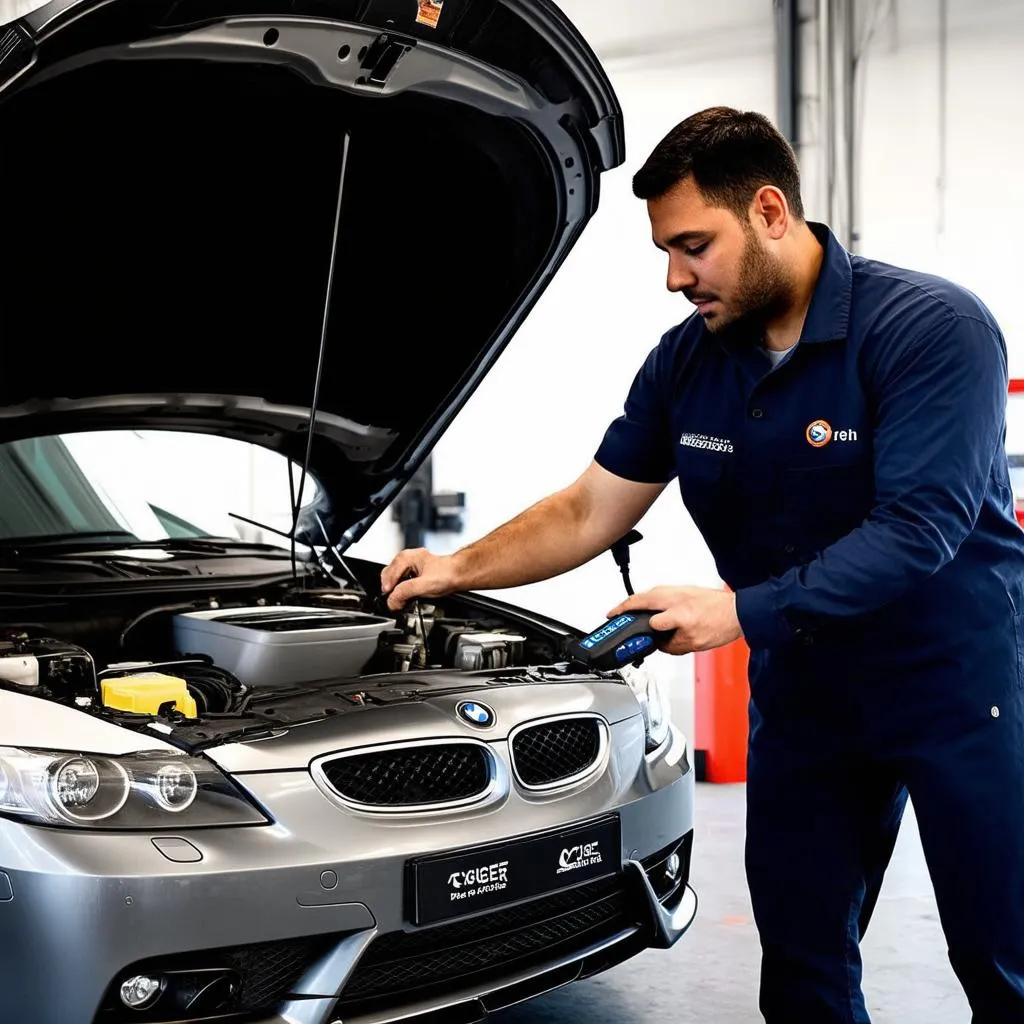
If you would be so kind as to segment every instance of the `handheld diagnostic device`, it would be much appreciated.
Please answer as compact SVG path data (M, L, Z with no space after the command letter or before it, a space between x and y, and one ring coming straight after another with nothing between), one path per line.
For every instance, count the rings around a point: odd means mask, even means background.
M651 617L659 613L655 611L624 612L581 640L572 644L570 652L573 659L595 670L611 670L629 664L637 665L648 655L654 652L660 643L668 639L673 631L654 631L650 625Z

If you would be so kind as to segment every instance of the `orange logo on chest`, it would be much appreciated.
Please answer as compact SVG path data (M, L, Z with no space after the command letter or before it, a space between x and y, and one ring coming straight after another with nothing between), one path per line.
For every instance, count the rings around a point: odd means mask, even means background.
M849 428L835 430L828 421L820 418L811 422L805 430L805 440L812 446L816 448L822 448L832 442L859 442L858 430Z
M814 447L822 447L828 444L832 440L833 432L831 425L826 421L822 419L818 419L809 424L805 432L807 442Z

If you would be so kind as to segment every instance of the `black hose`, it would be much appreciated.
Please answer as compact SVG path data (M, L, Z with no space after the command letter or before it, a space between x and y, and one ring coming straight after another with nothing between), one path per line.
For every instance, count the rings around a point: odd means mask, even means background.
M119 649L124 650L127 636L135 627L148 618L157 614L168 612L184 612L198 610L204 606L209 607L208 602L193 601L185 603L179 603L159 606L148 609L129 621L121 633L119 639Z

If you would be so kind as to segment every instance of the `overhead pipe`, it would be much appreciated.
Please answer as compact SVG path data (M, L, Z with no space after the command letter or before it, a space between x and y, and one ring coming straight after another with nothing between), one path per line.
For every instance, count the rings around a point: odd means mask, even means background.
M948 165L948 118L947 114L948 98L948 43L949 31L948 27L949 13L948 0L939 0L938 53L938 157L939 167L937 181L937 201L938 207L937 230L940 241L946 229L946 202Z
M800 95L800 52L798 0L774 0L776 49L777 128L798 152L801 140L799 111Z

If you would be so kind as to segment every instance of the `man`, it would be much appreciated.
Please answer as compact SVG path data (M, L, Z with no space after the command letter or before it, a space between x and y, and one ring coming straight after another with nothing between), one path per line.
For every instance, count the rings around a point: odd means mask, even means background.
M634 192L647 203L655 244L668 255L668 288L692 301L697 312L667 333L646 359L588 469L574 483L452 557L402 551L381 575L392 609L416 597L523 584L570 570L603 551L637 522L673 476L729 590L664 585L613 609L654 608L653 627L675 631L665 650L677 654L710 649L744 637L752 652L746 867L762 947L761 1010L769 1024L860 1024L869 1020L860 988L859 941L870 918L908 795L913 799L952 963L979 1024L1024 1020L1024 536L1014 519L1004 444L1007 356L1000 329L980 300L951 282L849 255L825 226L804 221L796 160L788 144L761 115L714 107L689 118L667 134L634 179Z

